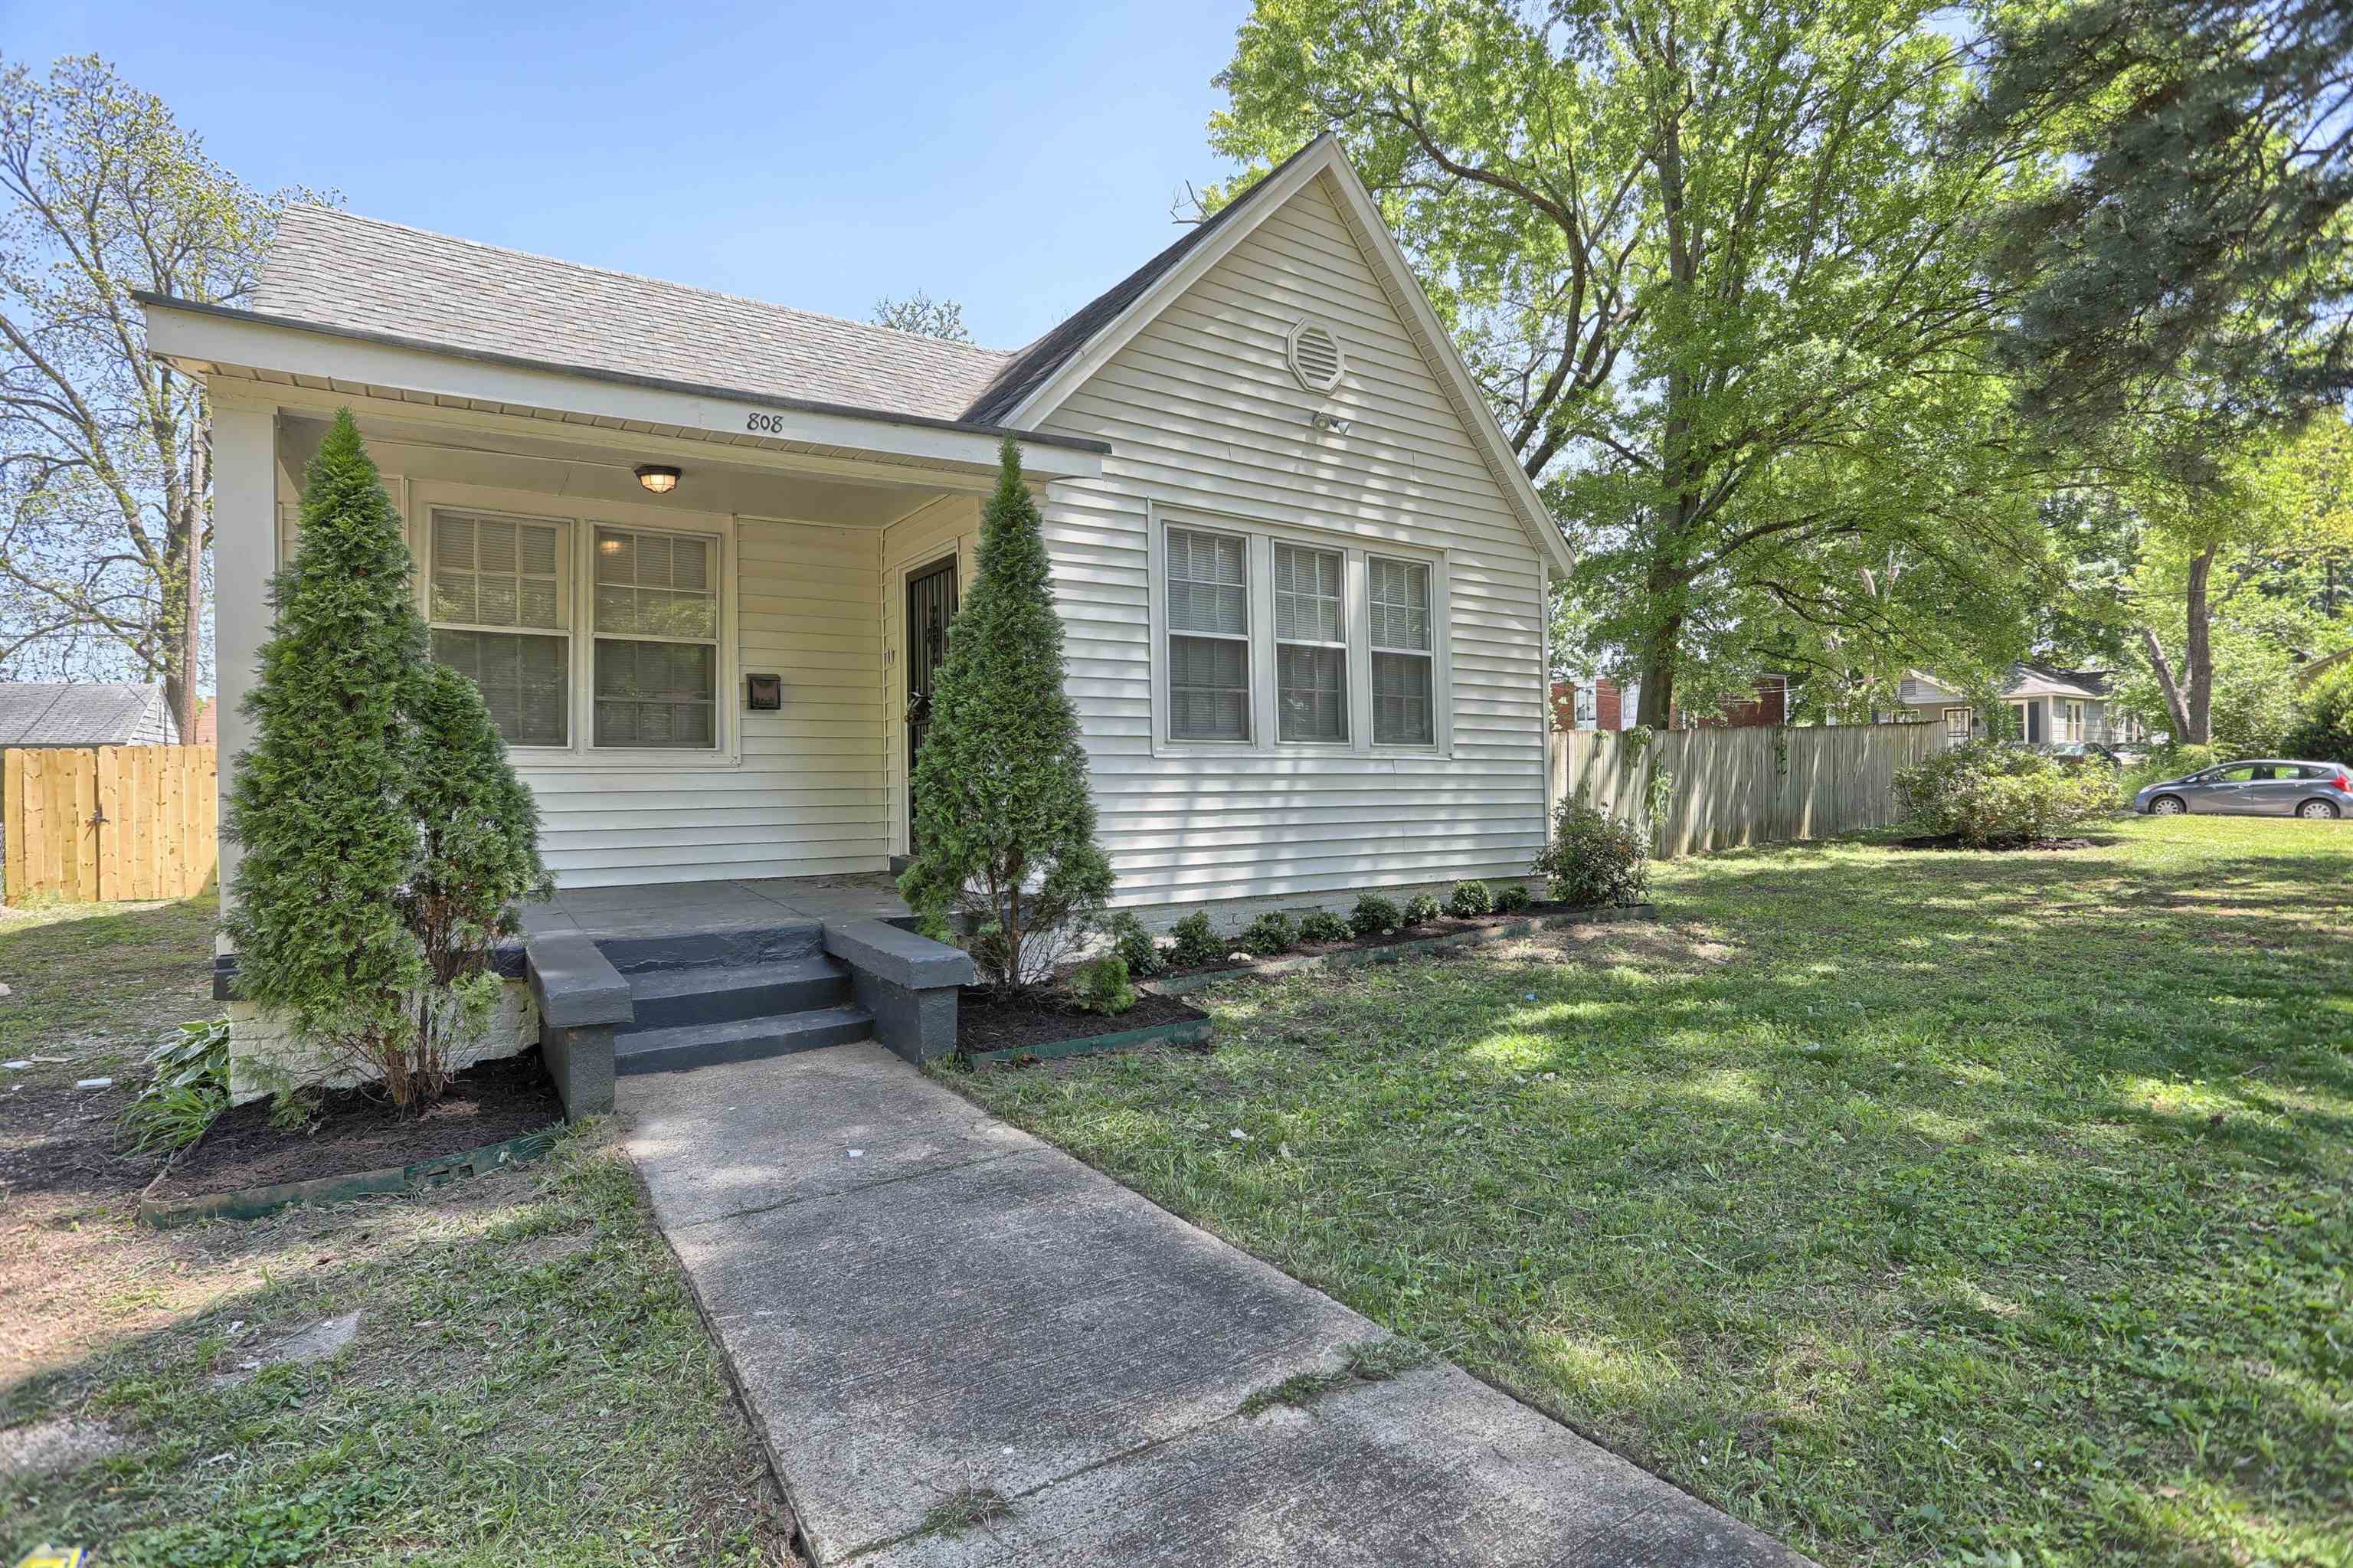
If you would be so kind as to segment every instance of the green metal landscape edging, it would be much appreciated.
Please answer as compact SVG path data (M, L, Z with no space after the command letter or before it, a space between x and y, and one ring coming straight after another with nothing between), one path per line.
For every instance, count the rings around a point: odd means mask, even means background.
M1656 905L1643 904L1595 906L1505 921L1496 926L1375 947L1351 947L1319 955L1293 955L1268 959L1252 965L1158 979L1148 982L1149 988L1164 995L1181 996L1232 979L1276 976L1329 968L1351 968L1394 962L1419 954L1481 945L1529 935L1546 928L1573 924L1604 923L1655 917Z
M975 1066L1006 1064L1021 1057L1046 1059L1122 1050L1147 1044L1187 1044L1206 1043L1211 1036L1211 1020L1202 1018L1180 1020L1106 1034L969 1054L967 1058Z
M251 1220L299 1203L340 1202L359 1197L422 1190L458 1179L527 1163L547 1153L563 1129L561 1125L478 1149L391 1168L248 1188L177 1200L142 1197L135 1215L139 1223L153 1228L168 1228L209 1219ZM149 1190L169 1177L168 1167Z

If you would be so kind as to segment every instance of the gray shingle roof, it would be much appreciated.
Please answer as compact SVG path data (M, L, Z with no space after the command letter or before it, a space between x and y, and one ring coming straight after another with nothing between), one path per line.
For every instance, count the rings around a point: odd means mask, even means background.
M792 399L933 418L957 420L1014 355L702 290L493 247L320 207L289 207L269 250L253 310L262 315L626 375L688 380Z
M85 747L171 740L168 716L164 714L164 688L155 684L87 684L22 683L0 684L0 747Z

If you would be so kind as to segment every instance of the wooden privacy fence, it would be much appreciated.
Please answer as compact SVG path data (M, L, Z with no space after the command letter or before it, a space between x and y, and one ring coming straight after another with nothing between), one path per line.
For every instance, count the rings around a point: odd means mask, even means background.
M13 748L0 754L0 832L5 832L5 885L7 904L185 898L203 890L216 868L216 747L123 746L85 749Z
M1645 741L1605 731L1554 732L1551 749L1553 800L1582 797L1614 815L1650 824L1653 782L1664 773L1667 782L1654 841L1662 855L1676 856L1760 842L1813 838L1894 824L1899 817L1892 783L1895 770L1919 762L1944 745L1943 726L1921 724L1840 726L1716 727L1654 732Z

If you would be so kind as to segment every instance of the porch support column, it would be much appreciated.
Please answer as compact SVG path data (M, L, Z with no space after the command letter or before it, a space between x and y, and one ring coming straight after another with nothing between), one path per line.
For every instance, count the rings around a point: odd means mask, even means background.
M259 651L271 627L266 585L277 569L276 415L273 408L214 400L211 415L214 493L213 522L216 683L218 715L218 785L223 821L233 783L235 761L251 742L251 724L242 712L242 701L258 678ZM225 910L237 856L237 849L224 840L219 848L219 885Z

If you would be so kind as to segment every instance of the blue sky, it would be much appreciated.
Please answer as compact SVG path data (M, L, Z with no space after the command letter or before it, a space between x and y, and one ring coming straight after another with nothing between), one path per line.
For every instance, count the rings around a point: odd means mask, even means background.
M1204 122L1222 100L1208 79L1228 59L1247 2L1082 4L733 4L699 7L419 0L383 6L139 0L0 0L0 49L40 69L59 54L97 51L168 102L224 164L252 184L337 188L351 210L495 243L862 319L879 295L923 291L961 301L976 339L994 347L1023 344L1176 236L1169 210L1187 185L1230 172L1208 147Z

